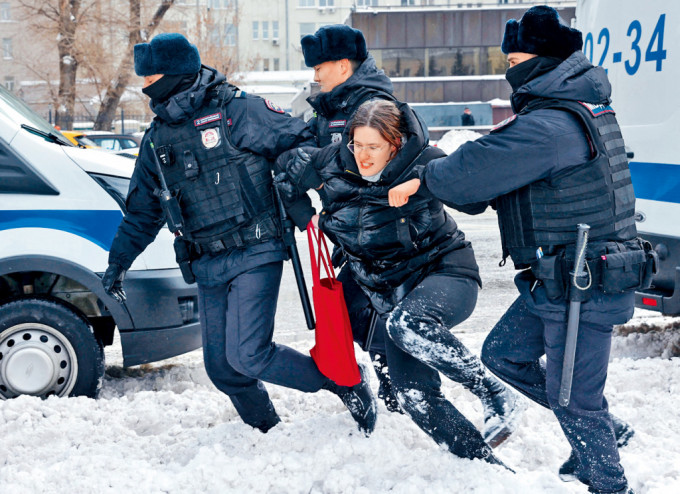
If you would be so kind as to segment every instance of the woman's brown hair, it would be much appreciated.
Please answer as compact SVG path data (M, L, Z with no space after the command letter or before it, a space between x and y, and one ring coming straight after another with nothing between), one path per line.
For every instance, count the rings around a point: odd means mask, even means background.
M364 102L357 110L352 120L349 133L350 139L354 138L355 129L359 127L368 127L377 130L383 139L387 141L398 150L401 148L402 128L402 116L400 111L392 101L377 99Z

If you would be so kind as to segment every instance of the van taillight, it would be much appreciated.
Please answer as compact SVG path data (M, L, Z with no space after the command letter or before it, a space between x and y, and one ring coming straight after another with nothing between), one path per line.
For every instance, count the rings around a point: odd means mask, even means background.
M652 306L656 307L658 304L657 305L657 300L652 298L647 298L643 297L642 300L642 304L648 306Z

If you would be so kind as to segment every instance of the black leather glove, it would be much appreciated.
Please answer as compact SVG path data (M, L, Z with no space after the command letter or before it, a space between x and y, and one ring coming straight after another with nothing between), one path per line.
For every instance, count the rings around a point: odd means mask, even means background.
M286 171L289 178L298 188L305 191L311 189L317 189L321 186L323 182L313 165L312 160L312 156L302 148L298 148L296 152L286 165Z
M125 302L126 298L125 290L123 290L122 283L124 279L126 271L119 264L111 263L108 267L102 278L102 282L105 292L109 295L114 298L120 303Z
M289 205L295 202L305 192L299 190L289 179L287 174L281 173L275 176L273 180L274 185L278 191L285 205Z

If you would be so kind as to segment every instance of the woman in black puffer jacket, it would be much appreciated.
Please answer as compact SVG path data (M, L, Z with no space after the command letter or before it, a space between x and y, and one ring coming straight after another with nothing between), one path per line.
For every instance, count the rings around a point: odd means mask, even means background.
M425 432L458 456L498 463L485 439L492 445L500 444L513 431L518 409L514 396L496 379L485 372L479 360L450 332L451 328L469 317L475 306L480 279L472 247L439 201L427 193L424 187L401 208L390 207L387 194L391 187L417 176L418 168L445 153L429 146L421 123L408 106L384 100L370 100L358 109L350 125L348 146L336 144L312 154L311 164L306 163L301 152L287 167L289 183L314 183L321 197L323 210L311 219L342 251L347 262L338 277L343 284L355 340L364 344L373 311L378 314L376 336L371 343L374 358L385 353L393 387L400 405ZM480 398L484 406L485 422L484 437L441 393L439 372L464 386Z

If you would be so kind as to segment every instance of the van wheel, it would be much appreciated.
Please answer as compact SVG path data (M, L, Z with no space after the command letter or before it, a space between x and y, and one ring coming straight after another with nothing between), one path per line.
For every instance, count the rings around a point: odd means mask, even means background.
M96 398L104 371L103 349L97 341L89 325L82 317L65 305L53 300L31 298L13 301L0 306L0 399L7 399L22 395L33 395L45 398L52 395L61 396L72 396L81 395Z

